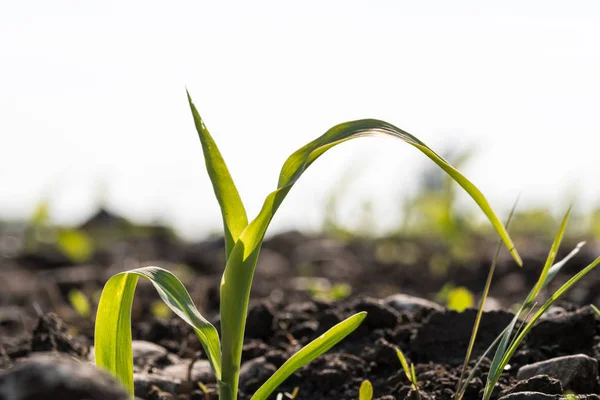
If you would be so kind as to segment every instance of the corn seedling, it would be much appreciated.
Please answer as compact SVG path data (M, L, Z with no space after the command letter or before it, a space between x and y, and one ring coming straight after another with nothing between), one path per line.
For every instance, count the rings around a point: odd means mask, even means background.
M403 353L400 349L396 347L396 353L405 374L405 375L411 384L411 388L419 394L419 389L418 382L414 365L411 361L410 367Z
M359 137L381 135L400 139L422 152L466 190L487 217L518 264L523 265L509 235L481 192L457 170L419 139L387 122L373 119L357 120L336 125L324 134L296 151L285 162L280 173L277 189L266 196L261 212L249 223L241 198L220 152L188 94L188 99L203 151L206 167L223 217L226 258L226 263L220 286L221 337L214 327L196 308L180 280L167 270L156 267L139 268L115 275L105 285L98 307L95 332L95 357L97 365L115 375L133 397L133 368L131 344L131 309L135 288L139 277L150 280L161 298L173 312L193 327L201 343L217 380L220 400L237 400L243 340L251 285L261 246L268 227L277 210L291 189L307 168L329 149L341 143ZM279 368L252 396L252 400L264 400L292 373L327 351L359 326L366 316L366 312L360 312L339 323L296 353Z
M359 400L372 400L373 396L373 388L371 382L368 380L364 380L361 384L359 391Z

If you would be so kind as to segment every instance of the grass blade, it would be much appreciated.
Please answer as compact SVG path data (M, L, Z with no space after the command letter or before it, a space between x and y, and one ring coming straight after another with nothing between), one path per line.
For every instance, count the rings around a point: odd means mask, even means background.
M490 367L490 374L497 380L502 372L500 367L503 357L510 345L509 341L512 335L515 326L524 309L531 304L547 280L550 268L556 257L557 252L562 240L571 210L571 208L569 208L562 221L559 229L556 235L539 278L536 284L533 288L509 325L496 351ZM488 378L488 383L491 382Z
M413 383L411 373L411 369L402 351L397 347L396 348L396 353L404 372L407 379Z
M458 382L456 391L458 395L457 398L461 400L464 393L460 389L465 376L467 367L471 357L481 320L486 300L491 286L491 282L494 274L502 244L500 240L496 249L488 274L480 302L480 304L471 335L460 377ZM505 225L507 230L509 226L516 209L518 202L518 197L510 212Z
M569 207L562 221L558 232L556 235L547 258L544 266L539 278L532 292L530 293L525 302L526 303L533 301L539 292L542 288L547 277L550 268L553 264L555 260L558 250L562 241L571 210L571 207Z
M514 323L509 324L496 338L488 348L484 352L471 370L469 376L462 382L462 386L456 391L456 398L460 399L463 396L468 384L474 377L476 372L484 358L494 349L505 336L511 326L516 324L520 316L525 313L527 318L531 312L533 307L530 302L526 304L524 303L513 319ZM555 276L566 263L578 253L585 244L585 242L579 242L571 252L560 261L551 267L544 283L543 287L545 287Z
M359 400L372 400L373 396L373 389L372 385L369 380L364 380L361 384L359 391Z
M167 304L172 311L194 328L207 355L217 379L221 378L220 351L220 346L218 334L214 326L203 317L195 307L187 291L177 277L168 271L157 267L145 267L121 273L114 276L107 282L103 290L98 307L95 330L95 355L96 365L107 370L119 380L132 395L133 393L133 365L131 343L131 307L136 286L139 277L143 277L152 283L163 301Z
M366 317L367 312L362 312L356 314L337 324L322 335L308 344L296 353L281 366L257 391L250 400L266 400L270 394L294 372L326 352L358 327Z
M511 344L509 348L502 354L502 358L499 364L492 370L491 368L488 377L488 382L486 382L486 386L484 394L484 399L489 400L492 394L492 391L496 384L504 368L511 358L522 341L542 315L546 312L546 310L572 286L600 263L600 257L598 257L590 264L570 279L557 290L534 315Z
M211 180L215 194L221 210L223 220L225 236L226 257L228 258L232 249L240 234L246 227L248 223L247 214L238 191L235 185L224 160L218 148L191 99L189 93L187 93L188 100L193 116L195 124L202 146L207 171Z

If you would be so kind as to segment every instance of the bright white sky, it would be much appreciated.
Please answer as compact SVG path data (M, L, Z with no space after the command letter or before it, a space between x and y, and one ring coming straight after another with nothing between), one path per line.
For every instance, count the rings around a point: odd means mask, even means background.
M595 206L599 200L597 137L600 132L600 2L596 1L311 1L293 2L271 1L92 1L3 1L0 6L0 218L27 217L41 198L50 197L54 220L74 224L93 211L103 196L110 207L139 220L162 219L173 223L187 236L220 230L220 216L204 169L200 146L185 98L186 85L226 159L251 216L256 214L266 194L274 188L281 163L294 150L341 121L370 117L383 119L409 131L440 152L452 146L476 148L475 158L462 170L487 195L492 205L503 214L520 191L525 205L542 204L561 208L576 195L581 208ZM276 228L318 229L323 218L324 200L349 167L359 172L342 198L342 215L350 226L363 201L371 200L382 228L397 224L402 198L415 187L411 177L429 161L414 148L389 139L361 139L338 147L314 164L287 199L275 221Z

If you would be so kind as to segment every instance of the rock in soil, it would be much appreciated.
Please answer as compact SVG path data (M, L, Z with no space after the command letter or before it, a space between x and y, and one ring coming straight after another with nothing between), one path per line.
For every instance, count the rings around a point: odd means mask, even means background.
M524 379L541 374L545 374L560 381L564 390L569 390L579 394L594 393L597 391L598 363L594 358L581 354L573 355L554 358L536 363L523 366L519 370L517 374L517 379Z
M80 400L84 399L95 400L129 400L128 394L110 377L90 364L79 362L68 356L57 353L38 354L31 357L26 361L0 374L0 399L7 400Z
M502 393L503 396L514 393L523 392L536 392L546 394L563 394L563 389L561 383L558 379L550 377L547 375L536 375L527 379L520 381L508 390Z

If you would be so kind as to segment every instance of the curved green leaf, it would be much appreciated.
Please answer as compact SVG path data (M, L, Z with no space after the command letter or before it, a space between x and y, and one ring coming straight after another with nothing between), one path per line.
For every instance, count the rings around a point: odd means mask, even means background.
M207 171L211 180L215 194L221 210L224 225L226 254L227 259L231 251L241 232L245 229L248 223L247 214L238 191L229 172L226 164L218 148L191 99L189 93L187 93L188 100L193 116L195 124L202 146Z
M95 331L95 357L96 365L107 370L112 374L133 394L133 371L131 325L131 307L136 286L139 277L149 280L154 286L161 298L173 312L194 328L207 355L217 379L221 378L220 346L218 334L214 326L204 318L196 308L184 286L175 275L168 271L157 267L145 267L121 273L114 276L107 282L102 292L97 312Z
M360 312L335 325L322 335L317 338L301 349L283 364L257 391L251 398L251 400L262 400L267 399L270 394L294 372L326 352L358 327L366 317L367 312Z
M381 135L395 137L417 148L433 161L463 187L479 206L492 224L518 264L523 264L506 230L481 192L456 169L417 138L387 122L373 119L365 119L338 124L323 135L294 152L286 161L281 169L277 189L268 195L259 214L241 233L228 259L221 286L221 318L223 381L228 382L231 392L226 395L227 398L236 398L245 322L253 274L264 235L275 213L295 183L312 163L325 152L336 145L358 137Z

